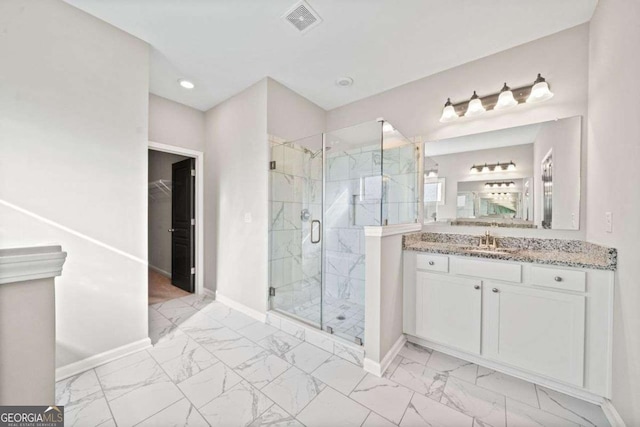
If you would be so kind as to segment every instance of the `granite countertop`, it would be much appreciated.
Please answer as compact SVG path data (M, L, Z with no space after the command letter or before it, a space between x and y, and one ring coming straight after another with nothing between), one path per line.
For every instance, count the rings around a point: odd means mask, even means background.
M480 236L442 233L414 233L403 236L403 249L414 251L512 261L614 271L617 266L617 253L616 249L576 240L504 237L496 237L497 249L492 250L479 248L478 245Z

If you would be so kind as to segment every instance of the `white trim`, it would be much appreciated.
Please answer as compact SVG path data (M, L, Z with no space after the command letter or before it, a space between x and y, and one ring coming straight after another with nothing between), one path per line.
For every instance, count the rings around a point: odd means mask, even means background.
M107 363L120 358L137 352L152 347L150 338L145 338L140 340L89 357L69 364L56 369L56 381L59 381L69 377Z
M612 403L609 399L604 399L601 405L601 407L607 419L611 425L611 427L627 427L624 421Z
M149 268L150 269L170 279L171 277L171 273L149 264L148 266Z
M402 224L383 226L365 226L364 229L365 236L379 237L383 237L395 235L408 233L421 231L422 227L421 223L412 223L410 224Z
M555 381L542 376L538 375L505 365L499 362L493 361L480 356L471 354L445 346L411 335L407 334L408 341L449 355L516 377L560 392L598 405L602 404L605 398L593 393L580 388Z
M195 158L196 162L196 221L195 229L196 239L196 258L195 262L196 276L195 293L199 294L203 293L204 287L204 152L193 150L181 147L156 142L152 141L148 141L148 148L152 150L181 155Z
M406 338L403 333L398 339L384 357L380 363L375 362L372 359L364 358L363 369L368 372L379 377L382 377L394 359L402 349L406 341Z
M215 294L215 299L221 303L226 305L231 308L241 312L263 323L267 322L266 321L266 313L261 313L258 311L225 296L216 291Z
M67 253L62 251L60 246L39 246L35 247L4 249L0 250L0 284L19 282L40 279L57 277L61 275L63 265L66 259Z
M207 288L204 288L202 291L202 295L204 295L209 296L215 300L216 296L216 292L211 290Z

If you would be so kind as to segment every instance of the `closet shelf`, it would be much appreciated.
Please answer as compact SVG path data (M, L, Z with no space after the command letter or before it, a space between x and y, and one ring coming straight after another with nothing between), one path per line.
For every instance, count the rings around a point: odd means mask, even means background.
M158 180L149 182L148 187L149 193L149 197L153 200L163 197L170 197L172 192L172 184L171 180L160 179Z

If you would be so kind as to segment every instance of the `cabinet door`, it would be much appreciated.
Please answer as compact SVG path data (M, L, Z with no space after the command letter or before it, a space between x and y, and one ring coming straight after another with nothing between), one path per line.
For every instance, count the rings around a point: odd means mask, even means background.
M582 387L584 379L585 308L585 296L568 294L556 291L535 289L485 282L485 304L487 327L486 348L488 352L486 356L514 366Z
M477 354L480 354L482 284L481 280L459 278L445 275L418 272L416 287L416 334L420 337L439 343Z

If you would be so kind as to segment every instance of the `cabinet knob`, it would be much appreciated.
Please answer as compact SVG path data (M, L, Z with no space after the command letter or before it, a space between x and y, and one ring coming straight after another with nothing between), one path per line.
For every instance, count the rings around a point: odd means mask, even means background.
M497 293L499 292L498 288L494 288L493 287L492 292Z
M431 266L433 266L435 264L434 261L430 261L427 263Z
M556 282L561 282L563 280L562 277L558 276L555 276L554 279Z
M479 288L480 290L480 285L474 285L474 289L478 290Z

